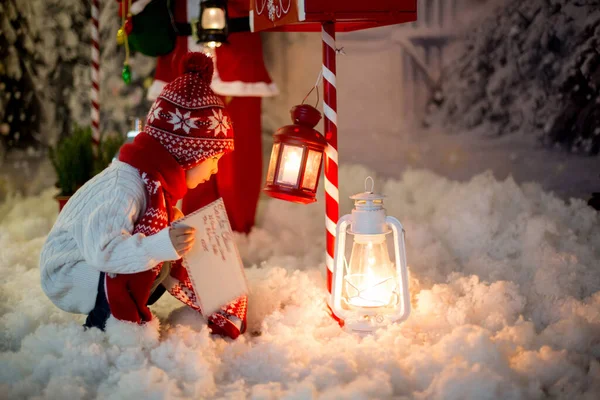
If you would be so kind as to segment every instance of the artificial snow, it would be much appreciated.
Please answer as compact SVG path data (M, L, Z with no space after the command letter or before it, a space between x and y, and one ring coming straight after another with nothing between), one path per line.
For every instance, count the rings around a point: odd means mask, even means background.
M34 198L9 197L0 207L0 351L0 393L6 398L91 399L185 399L208 398L239 399L332 399L405 398L428 399L539 399L543 398L600 399L600 216L580 199L565 202L531 184L519 186L510 178L500 182L487 172L461 184L422 170L407 170L399 181L375 178L376 189L387 195L387 213L400 219L405 225L413 311L406 323L389 327L364 338L344 333L325 311L324 264L324 205L322 192L318 203L306 206L265 199L260 204L259 224L248 237L237 237L251 289L248 332L235 341L211 336L202 317L165 294L152 309L159 320L141 327L110 320L106 333L93 329L86 331L81 327L84 317L66 313L53 306L40 289L38 254L58 211L51 189ZM340 171L342 213L349 212L351 203L346 196L363 190L363 178L374 173L361 166L345 166Z

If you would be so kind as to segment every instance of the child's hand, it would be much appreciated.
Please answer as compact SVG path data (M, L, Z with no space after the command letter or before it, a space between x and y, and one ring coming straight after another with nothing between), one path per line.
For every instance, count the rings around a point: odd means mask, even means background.
M173 213L173 221L175 221L184 217L185 216L182 212L181 210L180 210L176 207L172 207Z
M183 226L178 227L174 227L170 228L169 235L174 248L179 255L182 256L188 252L189 252L193 245L195 240L195 229L191 227Z

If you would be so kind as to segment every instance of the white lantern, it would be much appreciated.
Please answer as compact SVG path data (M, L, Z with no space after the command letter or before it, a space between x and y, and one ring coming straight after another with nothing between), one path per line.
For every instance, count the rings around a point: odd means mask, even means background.
M404 321L410 315L410 298L403 226L396 218L386 215L383 205L384 196L375 193L371 190L349 197L356 202L351 214L341 217L336 228L336 238L330 306L333 312L343 323L347 330L366 333L391 323ZM352 236L352 242L346 240L348 236ZM393 255L390 259L390 249Z

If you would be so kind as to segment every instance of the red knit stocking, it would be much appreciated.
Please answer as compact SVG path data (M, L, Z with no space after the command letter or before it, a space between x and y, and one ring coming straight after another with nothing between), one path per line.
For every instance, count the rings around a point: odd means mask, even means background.
M152 269L144 272L133 274L118 274L112 278L108 278L106 284L106 293L111 312L116 319L139 323L152 320L152 314L147 305L151 287L157 275L156 269Z
M235 339L246 330L247 302L247 296L243 296L222 307L221 310L211 315L208 319L208 325L211 329L211 333L229 337ZM201 310L199 305L190 280L184 267L179 262L172 267L171 274L163 283L169 293L182 302L200 313Z

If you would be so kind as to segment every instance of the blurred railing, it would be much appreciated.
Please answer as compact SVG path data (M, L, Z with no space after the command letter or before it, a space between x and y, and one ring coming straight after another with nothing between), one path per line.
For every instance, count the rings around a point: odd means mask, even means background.
M405 119L417 119L422 116L428 103L437 91L441 83L441 74L444 64L447 60L447 46L453 40L456 29L455 23L463 0L418 0L418 20L410 24L399 26L392 34L393 41L401 46L401 60L400 64L401 86L402 93L400 97L402 101L401 110Z

